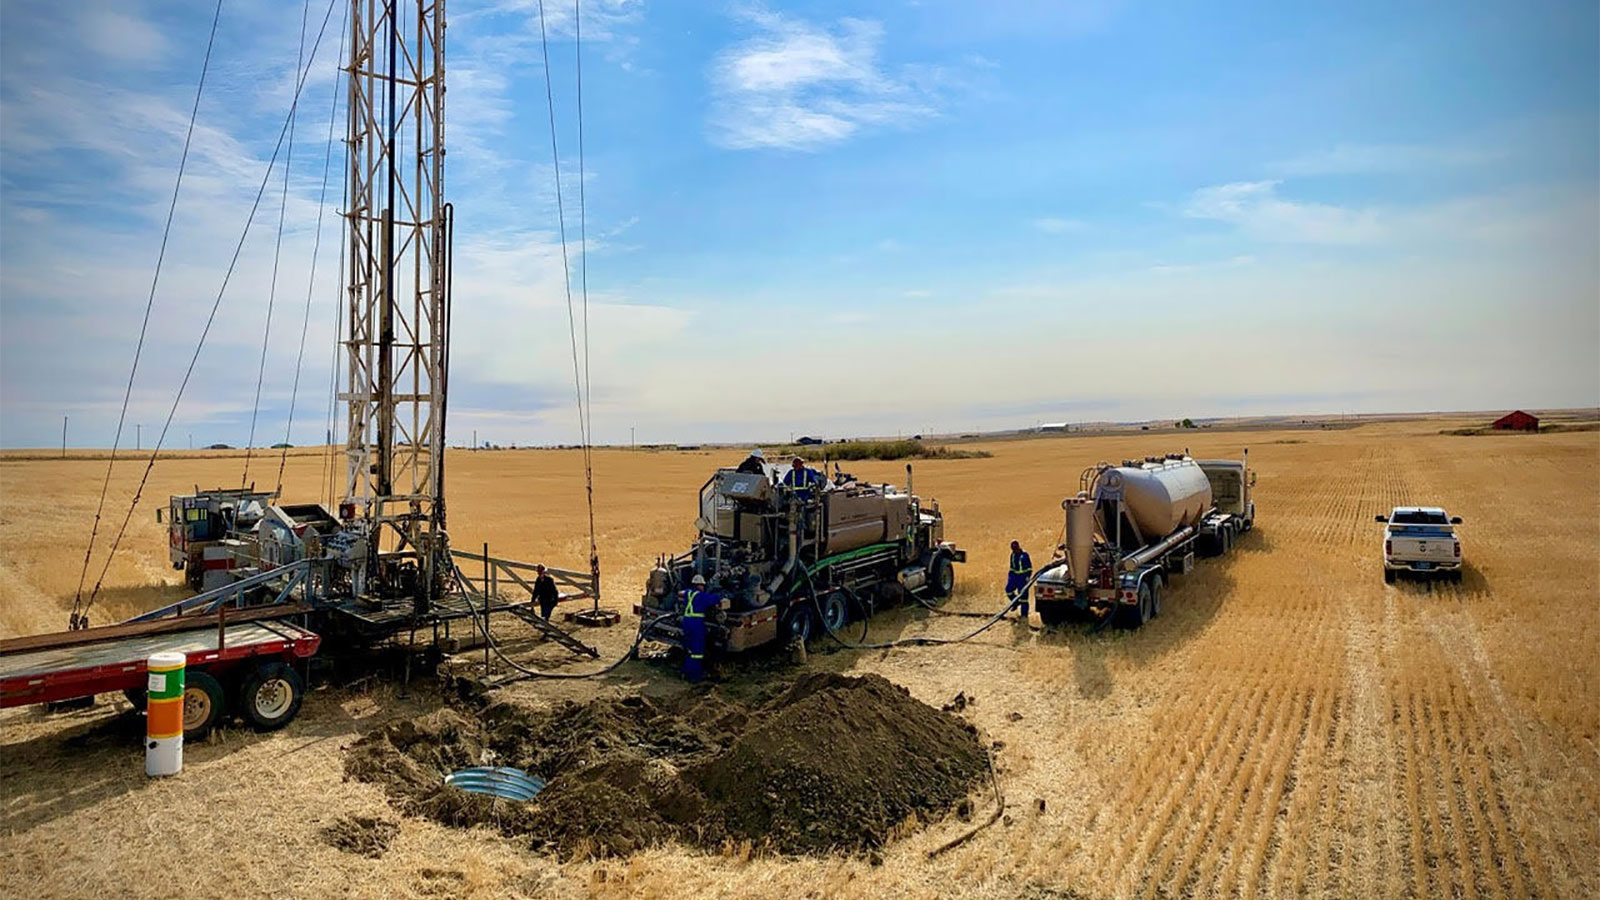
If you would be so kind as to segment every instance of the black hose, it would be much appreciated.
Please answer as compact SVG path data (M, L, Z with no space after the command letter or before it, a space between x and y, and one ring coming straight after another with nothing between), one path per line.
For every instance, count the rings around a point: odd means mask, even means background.
M929 646L955 644L972 639L995 625L1017 605L1018 601L1013 601L989 618L987 622L965 635L954 638L922 637L901 638L892 641L868 643L848 641L839 635L827 622L822 613L814 584L811 580L809 572L802 567L801 571L805 578L807 589L819 623L836 642L849 649L880 650L903 646Z

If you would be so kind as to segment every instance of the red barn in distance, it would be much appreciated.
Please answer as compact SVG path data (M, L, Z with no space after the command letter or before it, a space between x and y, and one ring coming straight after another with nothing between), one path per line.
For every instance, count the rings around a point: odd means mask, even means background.
M1497 430L1512 430L1537 431L1539 421L1537 417L1520 410L1516 410L1494 421L1490 427Z

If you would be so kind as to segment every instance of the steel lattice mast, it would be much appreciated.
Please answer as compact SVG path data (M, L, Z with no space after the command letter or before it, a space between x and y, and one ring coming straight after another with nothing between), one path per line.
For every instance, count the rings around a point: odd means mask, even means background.
M349 168L347 322L347 501L369 524L370 553L414 554L425 585L436 585L436 565L443 560L443 462L449 232L443 195L443 134L445 14L443 0L351 0L352 41L348 66ZM433 589L425 589L418 599L431 598Z

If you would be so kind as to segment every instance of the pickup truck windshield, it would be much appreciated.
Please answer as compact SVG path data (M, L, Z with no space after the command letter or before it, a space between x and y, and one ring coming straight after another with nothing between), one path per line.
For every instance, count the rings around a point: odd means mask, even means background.
M1447 516L1442 512L1409 511L1405 512L1398 512L1393 515L1390 521L1395 524L1424 525L1446 525L1450 524Z

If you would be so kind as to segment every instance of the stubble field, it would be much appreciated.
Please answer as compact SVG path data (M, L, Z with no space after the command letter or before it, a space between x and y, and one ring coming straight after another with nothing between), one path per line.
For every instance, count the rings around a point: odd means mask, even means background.
M563 863L485 830L459 831L393 812L376 786L342 780L343 747L378 724L439 705L426 683L404 695L386 680L323 686L288 730L264 737L234 726L188 748L181 777L149 782L120 698L65 717L18 709L0 715L0 885L36 896L927 897L1600 897L1600 432L1446 437L1447 421L1427 419L1346 429L1074 437L981 445L993 458L918 463L916 490L945 509L949 536L970 550L951 608L989 611L1001 604L1007 541L1016 537L1042 562L1060 529L1059 502L1090 463L1189 447L1198 456L1235 456L1247 445L1258 473L1258 527L1232 553L1174 581L1159 619L1135 633L1040 632L1005 625L961 646L866 653L814 646L810 667L881 674L937 707L961 692L977 701L963 712L995 751L1008 818L931 862L925 853L969 826L952 818L913 832L873 859L765 857L661 847L621 860ZM105 461L0 459L0 634L32 633L65 625ZM581 465L575 452L451 453L450 531L457 546L577 568L588 554ZM738 453L600 451L595 454L598 537L609 604L628 609L653 558L690 540L696 491L714 465L735 463ZM158 465L94 613L102 623L180 595L153 512L171 492L239 481L242 458L179 459ZM1374 515L1404 501L1443 505L1462 517L1468 567L1463 584L1382 583ZM504 693L533 705L603 693L682 691L668 666L638 661L597 682L519 683ZM350 813L398 821L391 848L376 860L327 847L319 830ZM898 610L873 621L874 637L962 631L966 622ZM285 496L316 497L323 470L315 453L288 457ZM107 507L114 533L143 464L118 465ZM631 615L622 628L583 634L614 655L631 640ZM902 463L855 463L858 476L902 482ZM557 662L551 649L531 648L528 658ZM760 666L735 669L732 678L759 678ZM980 821L993 800L975 793Z

